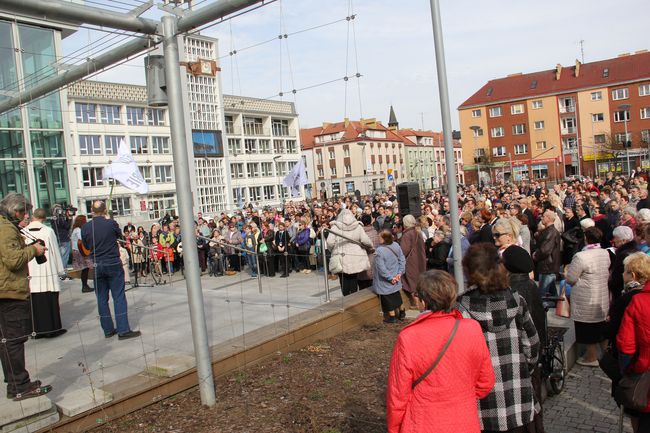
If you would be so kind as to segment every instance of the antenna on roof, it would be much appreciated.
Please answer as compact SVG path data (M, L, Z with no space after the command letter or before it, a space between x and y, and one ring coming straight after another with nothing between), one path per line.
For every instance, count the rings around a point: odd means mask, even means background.
M584 42L585 42L582 38L579 42L581 54L581 63L585 64L584 63Z

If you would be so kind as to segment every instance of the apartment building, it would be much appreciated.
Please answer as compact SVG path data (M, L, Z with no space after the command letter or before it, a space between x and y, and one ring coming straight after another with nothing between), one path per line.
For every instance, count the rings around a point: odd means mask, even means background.
M302 129L300 133L303 153L314 196L323 198L342 195L358 191L362 194L371 194L376 191L394 190L395 184L406 180L404 154L404 141L401 136L375 119L362 119L358 121L352 121L346 118L343 122L325 123L318 127Z
M289 189L282 185L283 179L299 160L301 155L298 118L294 103L229 95L224 95L225 131L230 177L232 203L229 207L239 207L249 204L258 207L279 205L285 199L299 200L304 198L302 194L297 197L291 197Z
M501 180L544 179L555 179L573 175L602 175L607 172L628 173L628 159L631 169L650 166L648 142L650 137L650 53L645 50L609 59L582 64L578 60L568 68L558 64L553 69L525 74L518 73L490 81L459 106L461 132L464 137L464 168L469 182L476 183L480 172L482 182L487 183Z

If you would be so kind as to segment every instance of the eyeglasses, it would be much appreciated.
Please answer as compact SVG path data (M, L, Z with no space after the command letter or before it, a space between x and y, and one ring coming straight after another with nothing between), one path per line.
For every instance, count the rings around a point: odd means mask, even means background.
M495 239L499 238L504 235L507 235L507 233L493 233L493 238Z

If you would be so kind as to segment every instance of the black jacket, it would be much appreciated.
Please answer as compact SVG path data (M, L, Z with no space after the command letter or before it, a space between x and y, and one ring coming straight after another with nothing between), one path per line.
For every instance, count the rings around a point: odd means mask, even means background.
M608 283L608 287L614 301L621 296L621 294L624 287L623 276L624 266L623 261L630 255L638 251L637 242L633 240L618 248L612 261L610 268L610 275Z
M447 270L447 259L451 246L451 245L443 240L437 244L432 246L433 238L429 238L425 243L425 248L427 259L427 268L430 269Z
M545 313L541 298L540 298L537 284L532 280L530 278L528 274L518 273L509 274L509 279L511 290L515 291L524 298L529 308L530 314L538 333L542 348L546 343L547 336L545 326Z
M554 226L550 225L538 233L537 242L538 247L533 256L536 266L537 272L541 274L558 274L560 269L561 262L560 239L560 234Z

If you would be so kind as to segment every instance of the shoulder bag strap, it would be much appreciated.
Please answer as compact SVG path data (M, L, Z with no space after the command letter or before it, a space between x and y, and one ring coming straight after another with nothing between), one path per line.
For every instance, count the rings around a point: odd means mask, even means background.
M450 335L442 349L433 363L412 385L412 390L429 375L433 371L440 361L442 357L447 350L453 339L455 335L460 323L460 319L456 319L455 323Z

